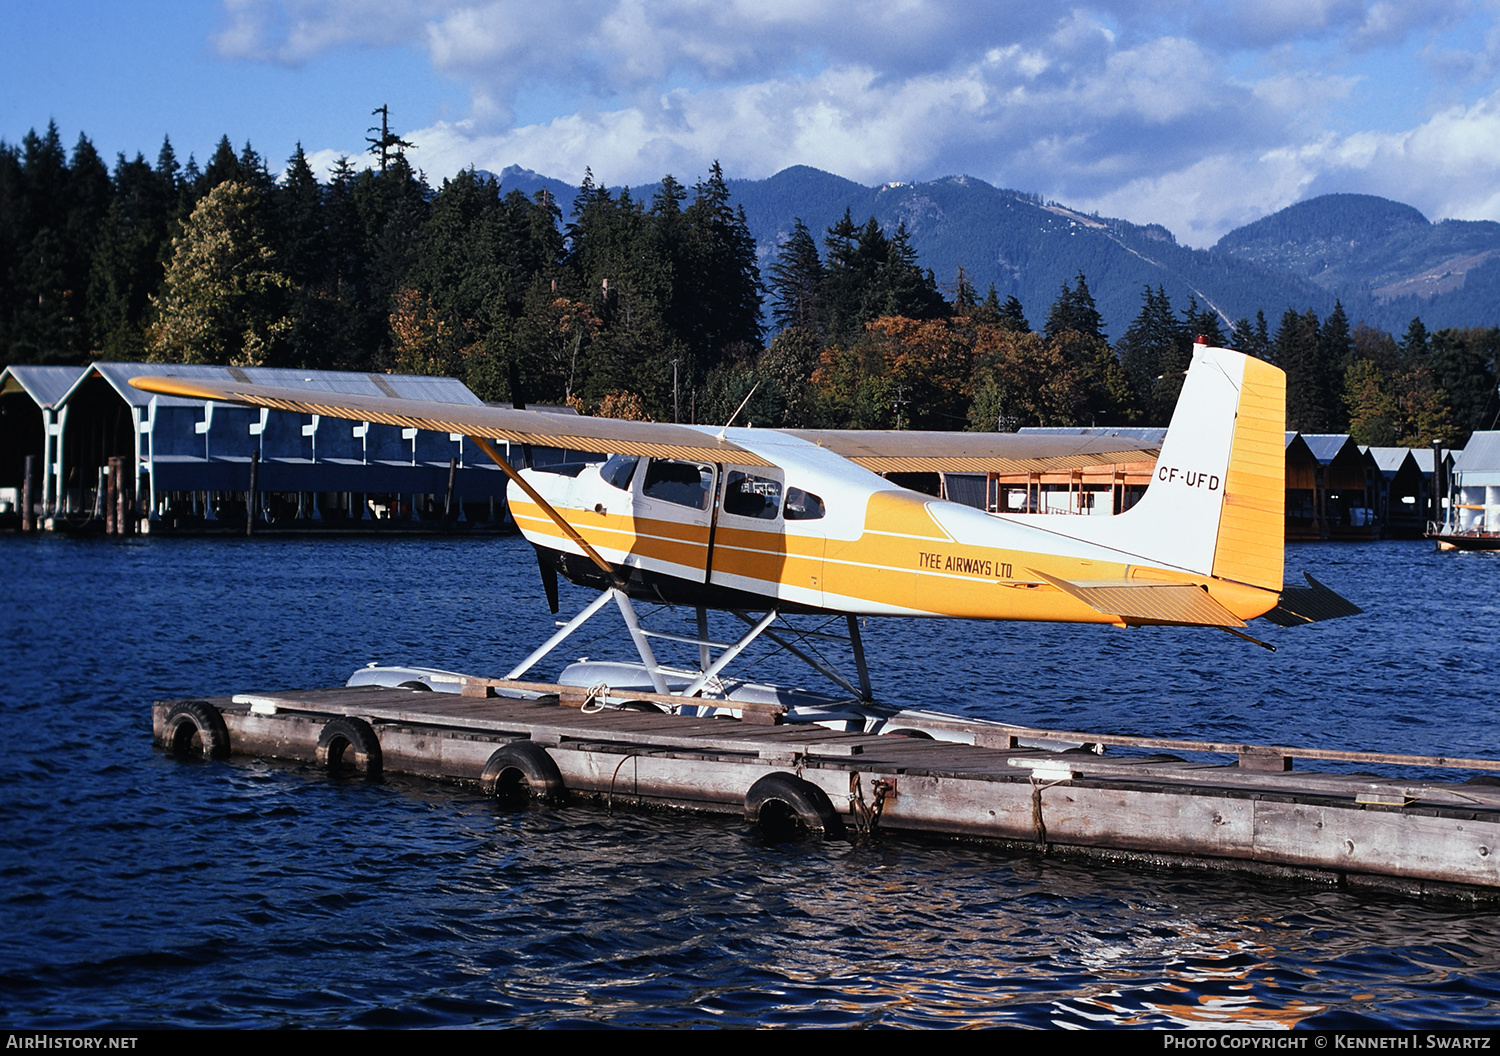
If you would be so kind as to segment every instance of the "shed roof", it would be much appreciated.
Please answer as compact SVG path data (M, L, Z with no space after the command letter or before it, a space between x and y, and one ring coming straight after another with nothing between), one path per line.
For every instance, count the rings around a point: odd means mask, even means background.
M1351 441L1350 434L1323 434L1301 433L1302 438L1317 461L1324 465L1331 463Z
M1455 457L1454 470L1461 474L1463 483L1470 486L1484 485L1489 486L1500 485L1500 431L1476 431L1471 436L1464 450Z
M56 406L85 372L87 368L80 366L43 366L11 365L0 371L0 392L25 391L41 408L48 409Z
M1401 447L1383 447L1371 446L1366 449L1369 455L1384 476L1392 476L1400 470L1407 458L1413 457L1412 449Z

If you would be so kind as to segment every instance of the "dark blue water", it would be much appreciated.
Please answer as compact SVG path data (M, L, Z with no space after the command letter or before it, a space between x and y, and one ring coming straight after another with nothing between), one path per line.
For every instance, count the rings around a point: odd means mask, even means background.
M1236 877L1072 861L973 845L890 839L880 845L766 846L734 818L573 808L504 812L469 790L391 776L379 784L332 780L308 767L255 761L179 762L150 747L149 704L155 698L337 684L370 659L501 673L548 630L530 553L519 540L84 540L3 538L5 596L0 612L0 744L0 1021L16 1026L873 1025L1500 1025L1500 911ZM865 635L885 698L1023 722L1123 732L1429 753L1495 756L1500 555L1436 554L1420 543L1291 547L1289 559L1368 608L1368 615L1295 630L1251 628L1280 647L1274 655L1218 633L871 620ZM813 684L771 658L762 670ZM600 641L569 652L609 655Z

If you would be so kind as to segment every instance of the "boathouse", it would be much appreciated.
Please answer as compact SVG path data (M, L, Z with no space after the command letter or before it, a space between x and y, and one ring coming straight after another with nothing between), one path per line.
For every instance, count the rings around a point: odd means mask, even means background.
M1150 482L1156 458L1167 431L1165 427L1023 427L1018 433L1028 435L1104 436L1128 438L1150 445L1150 450L1118 453L1114 460L1099 459L1097 463L1043 472L988 473L986 493L990 512L1116 515L1129 509L1141 498Z
M18 524L27 528L39 508L47 508L46 489L52 478L44 473L44 467L54 460L53 452L60 433L60 406L66 394L86 371L82 366L21 366L7 366L0 374L0 515L7 523L14 517ZM23 504L32 508L23 512Z
M1286 490L1287 539L1369 539L1379 536L1379 526L1371 495L1374 467L1348 434L1320 434L1287 432Z
M51 391L41 506L51 527L87 528L106 521L111 459L126 468L119 486L135 498L129 502L144 530L213 528L220 521L243 530L246 525L325 527L417 526L424 522L495 522L504 516L505 475L462 436L145 393L128 385L131 377L153 372L212 381L292 386L324 391L460 404L482 403L466 386L452 378L262 368L100 362L78 372L61 396ZM48 368L9 368L19 384L31 372ZM8 433L4 466L13 461Z
M1500 532L1500 431L1477 431L1472 433L1466 447L1455 455L1452 469L1455 518L1459 532L1479 531Z
M1373 467L1371 496L1376 514L1385 535L1397 538L1420 538L1424 531L1430 499L1430 477L1433 453L1430 449L1370 446L1362 449Z

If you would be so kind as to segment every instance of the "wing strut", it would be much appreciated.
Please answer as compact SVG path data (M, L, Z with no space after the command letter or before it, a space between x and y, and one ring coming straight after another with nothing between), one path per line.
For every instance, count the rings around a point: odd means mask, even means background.
M522 489L529 499L533 502L609 577L615 588L624 591L625 584L616 571L533 487L504 459L490 442L481 436L468 437L497 464L512 482Z

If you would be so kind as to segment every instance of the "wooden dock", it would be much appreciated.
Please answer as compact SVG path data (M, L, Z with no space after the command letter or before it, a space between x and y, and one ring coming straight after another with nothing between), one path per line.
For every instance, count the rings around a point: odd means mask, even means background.
M986 726L971 745L907 737L834 732L819 726L777 723L775 713L746 713L746 721L679 717L658 712L589 707L577 688L472 679L461 694L374 687L340 688L160 702L153 707L153 737L168 750L223 757L230 753L311 762L332 770L400 773L480 785L491 795L590 796L615 806L650 805L739 814L768 828L821 830L829 837L878 831L924 833L998 841L1051 853L1074 852L1194 867L1243 869L1408 891L1500 898L1500 780L1489 776L1449 782L1290 770L1293 756L1496 771L1500 762L1148 739ZM1038 737L1125 746L1154 754L1114 755L1020 747L1018 741ZM1233 754L1238 762L1188 761L1179 751ZM492 696L525 688L540 700Z

